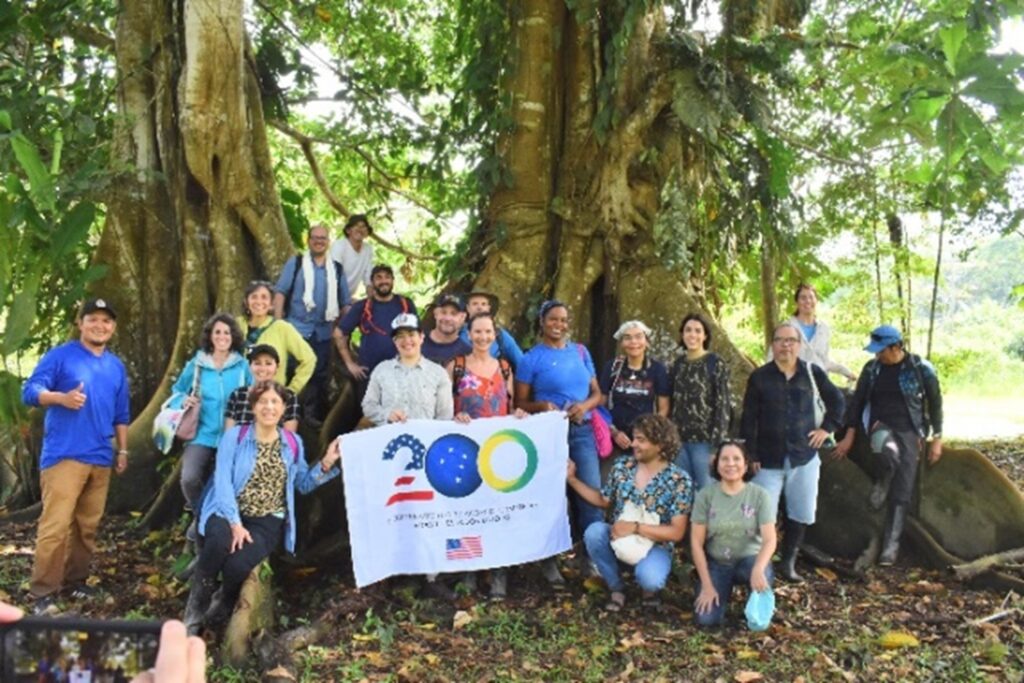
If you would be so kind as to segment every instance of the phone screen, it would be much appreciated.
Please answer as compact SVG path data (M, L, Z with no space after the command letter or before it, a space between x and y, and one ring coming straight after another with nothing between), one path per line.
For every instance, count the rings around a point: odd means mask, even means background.
M127 683L136 675L153 667L156 659L161 622L83 620L66 618L27 618L5 626L3 642L3 681L17 683Z

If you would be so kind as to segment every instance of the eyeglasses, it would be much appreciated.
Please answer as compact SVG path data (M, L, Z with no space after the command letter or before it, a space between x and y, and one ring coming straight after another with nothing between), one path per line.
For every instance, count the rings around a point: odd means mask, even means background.
M264 286L267 287L272 287L274 283L267 280L253 280L249 282L248 287L260 287Z
M800 342L799 338L793 337L774 337L773 340L774 343L782 345L790 345L797 344Z

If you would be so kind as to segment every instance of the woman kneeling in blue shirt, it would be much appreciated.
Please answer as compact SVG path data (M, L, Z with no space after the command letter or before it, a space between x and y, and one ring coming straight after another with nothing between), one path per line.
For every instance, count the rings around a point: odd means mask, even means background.
M306 494L339 474L333 466L340 458L339 450L333 446L319 463L307 466L301 442L291 433L277 426L285 410L286 390L281 384L271 381L259 383L249 391L249 399L255 418L253 425L235 426L225 432L218 447L213 477L203 494L198 530L204 538L192 582L184 619L190 633L197 634L204 622L214 623L230 614L245 579L253 569L276 549L283 534L286 551L293 554L295 543L294 490ZM222 587L214 606L210 606L218 573L222 575Z

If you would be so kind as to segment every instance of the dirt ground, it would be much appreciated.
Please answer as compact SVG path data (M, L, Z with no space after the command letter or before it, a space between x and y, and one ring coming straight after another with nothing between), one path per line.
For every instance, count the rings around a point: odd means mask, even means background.
M1024 681L1024 598L1013 593L964 586L949 573L898 565L853 580L827 568L801 565L806 584L776 584L777 611L773 625L763 633L748 632L741 616L744 595L734 594L727 628L701 632L692 625L693 592L690 566L680 561L667 589L661 611L641 609L638 595L629 593L627 609L615 615L602 610L607 595L600 580L582 581L566 557L562 565L570 586L565 594L552 594L535 567L518 568L510 574L508 600L494 604L480 594L463 594L455 604L422 598L415 581L399 580L361 592L354 589L349 567L298 567L275 562L275 627L268 639L326 616L326 635L283 662L296 680L311 681L661 681ZM97 617L160 618L181 615L188 587L171 576L182 561L183 527L143 534L136 529L137 516L104 519L94 578L99 596L84 604L67 598L59 604L65 612ZM21 603L30 566L35 529L33 524L0 525L0 600ZM967 443L985 453L1024 488L1024 440ZM224 667L211 654L210 681L260 681L260 671ZM253 667L269 668L269 662L252 659Z

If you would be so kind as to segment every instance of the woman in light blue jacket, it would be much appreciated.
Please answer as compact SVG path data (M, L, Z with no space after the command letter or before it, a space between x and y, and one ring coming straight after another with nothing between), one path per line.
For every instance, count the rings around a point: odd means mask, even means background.
M253 380L248 364L242 355L244 339L237 323L230 314L218 313L211 317L204 325L200 340L200 349L184 368L173 388L176 399L171 406L198 406L198 428L195 438L186 444L182 456L181 486L186 500L195 512L212 463L212 459L222 434L226 404L231 393L237 388L250 385Z
M338 446L334 444L320 462L307 465L301 441L293 434L279 427L279 421L284 413L286 389L275 381L260 382L249 391L249 399L255 421L252 425L235 426L225 432L217 450L214 474L202 496L198 529L204 540L193 575L184 621L190 632L195 635L204 623L215 623L229 616L248 573L278 547L283 536L286 551L294 552L296 535L295 514L295 491L307 493L337 476L340 470L334 466L340 458ZM222 588L211 606L218 573L222 576Z

